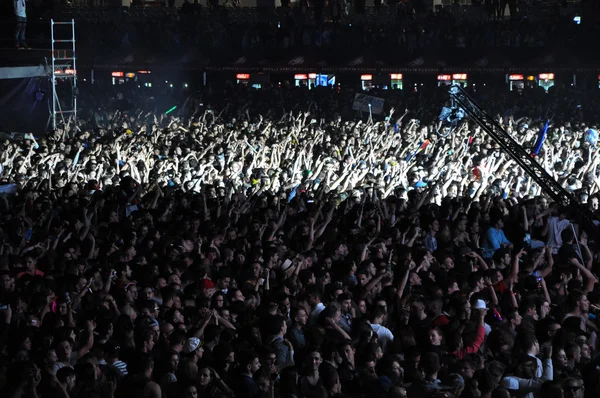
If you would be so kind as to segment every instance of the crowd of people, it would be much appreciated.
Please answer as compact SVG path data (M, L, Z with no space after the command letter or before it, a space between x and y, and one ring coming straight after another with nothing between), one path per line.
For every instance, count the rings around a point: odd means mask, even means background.
M598 252L593 232L581 230L572 211L553 202L478 125L466 119L452 125L439 121L443 92L390 94L381 116L351 111L352 94L326 88L254 90L228 86L185 98L174 112L159 111L148 95L122 90L110 99L82 89L80 117L43 136L0 143L0 386L3 397L153 397L441 397L471 398L550 397L581 398L598 394L597 318L600 302L597 285ZM598 112L592 97L579 107L571 100L583 94L543 92L539 87L519 94L478 91L477 98L524 147L531 148L549 119L548 137L536 159L594 215L598 210L599 158L589 132Z

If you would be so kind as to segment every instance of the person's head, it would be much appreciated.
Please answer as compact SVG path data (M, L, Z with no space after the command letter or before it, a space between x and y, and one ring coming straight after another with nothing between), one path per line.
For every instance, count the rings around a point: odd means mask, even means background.
M274 335L278 335L282 337L287 333L287 325L286 320L283 316L279 315L274 315L271 321L271 334Z
M499 388L501 387L497 388L492 391L491 398L511 398L511 394L510 391L504 388Z
M537 367L537 363L536 358L527 355L522 357L517 363L515 370L515 376L525 379L531 379L535 378Z
M57 380L64 386L67 392L70 392L75 387L76 379L76 373L74 369L70 367L63 367L57 371L56 376Z
M261 368L259 357L256 353L249 352L251 353L245 353L240 356L240 368L243 373L253 375Z
M572 229L570 228L565 228L561 233L561 238L563 242L563 243L572 244L575 239L575 235Z
M465 379L472 379L474 375L476 369L475 368L475 364L472 360L468 358L465 358L460 361L459 366L459 371L461 376Z
M568 359L564 349L561 347L559 347L554 349L553 362L554 366L559 369L566 367L568 364Z
M211 383L212 379L212 375L211 370L207 367L203 367L199 369L198 374L198 384L203 387L207 386Z
M582 343L580 344L581 350L581 360L587 362L589 362L592 358L592 351L590 345L587 343Z
M321 353L318 350L314 349L309 349L306 358L306 365L309 370L318 370L323 360Z
M544 299L545 300L540 300L538 303L538 308L537 312L540 320L545 319L549 314L551 310L551 307L550 302Z
M198 398L198 392L197 387L193 384L188 384L183 387L183 394L182 394L184 398Z
M339 349L339 354L342 359L343 360L353 364L355 358L356 350L352 345L351 343L346 342L341 345Z
M367 270L365 269L361 269L356 272L355 276L360 287L365 286L368 284L369 280L369 274Z
M36 260L33 256L29 255L25 255L22 260L24 265L27 272L31 273L35 272L36 268L37 261Z
M514 308L509 310L506 316L507 321L509 325L513 328L515 328L521 324L523 318L522 317L517 308Z
M302 327L306 326L306 325L308 321L308 315L305 309L301 308L292 308L291 313L290 311L290 316L294 324Z
M152 330L147 329L142 331L137 335L136 344L136 348L141 351L148 353L152 351L154 347L155 340L154 339L154 334Z
M565 346L565 350L564 350L568 361L572 362L576 365L580 363L582 355L581 354L581 348L578 344L574 342L570 342Z
M568 304L572 311L578 311L582 313L589 313L589 301L586 295L582 291L578 290L574 290L569 293L568 298Z
M421 316L425 311L425 303L423 297L419 296L417 296L412 300L411 307L411 313L416 316Z
M431 352L427 352L422 355L419 362L419 368L422 373L423 377L428 380L433 380L437 378L438 373L441 368L440 359L437 353Z
M371 319L373 324L380 324L384 322L386 318L386 312L384 308L377 306L373 311Z
M179 365L180 359L179 353L175 351L171 351L166 353L166 368L173 372L177 371Z
M338 301L340 305L340 309L342 313L348 313L351 311L352 301L349 295L344 293L338 296Z
M56 354L59 360L62 361L70 361L71 356L72 352L72 341L68 338L66 338L56 342L55 349Z
M494 228L499 229L503 228L504 227L504 223L502 217L495 217L495 218L491 220L491 224Z
M519 335L519 339L523 352L536 356L540 353L540 346L536 336L532 333L524 333Z
M439 231L440 227L440 224L438 220L437 219L433 219L433 221L429 224L429 228L431 232L435 233Z
M442 344L443 338L443 333L440 328L436 327L434 327L429 329L429 343L433 346L439 346Z
M313 307L317 305L317 304L321 302L322 294L317 285L309 285L306 290L308 303Z
M584 398L585 389L584 385L583 380L575 377L569 377L562 381L562 386L564 398Z

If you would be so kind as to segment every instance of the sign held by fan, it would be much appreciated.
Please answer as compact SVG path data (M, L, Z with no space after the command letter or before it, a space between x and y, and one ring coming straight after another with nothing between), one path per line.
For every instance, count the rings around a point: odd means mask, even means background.
M370 112L373 114L382 114L385 100L383 98L361 94L355 94L355 96L352 109L357 111L366 112Z

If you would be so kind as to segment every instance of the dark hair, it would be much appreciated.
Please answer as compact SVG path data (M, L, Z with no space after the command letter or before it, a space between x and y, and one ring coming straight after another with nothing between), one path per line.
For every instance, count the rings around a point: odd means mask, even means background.
M239 357L240 357L239 362L240 368L241 368L243 372L247 366L253 363L255 359L259 357L259 355L255 352L251 351L248 351L241 353Z
M419 363L419 368L427 375L439 372L441 368L439 355L434 352L428 352L421 355L421 359Z
M280 333L283 327L286 322L286 320L283 316L279 315L276 315L271 317L269 329L271 335L276 335Z

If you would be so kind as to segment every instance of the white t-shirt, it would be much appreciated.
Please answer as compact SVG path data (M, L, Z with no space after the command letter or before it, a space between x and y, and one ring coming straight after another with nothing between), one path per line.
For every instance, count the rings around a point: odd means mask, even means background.
M376 334L377 332L378 340L382 346L382 350L385 352L386 347L388 343L389 342L393 342L394 338L394 337L391 331L387 328L378 324L370 324L371 327Z
M553 254L558 254L558 250L562 244L561 234L564 230L570 226L570 221L566 219L561 220L557 217L550 217L548 228L547 245L552 248Z
M14 0L14 8L15 14L16 16L26 18L26 4L25 0Z
M326 308L324 304L322 303L318 303L315 307L315 308L311 313L309 316L308 324L309 326L313 326L316 324L319 314Z

